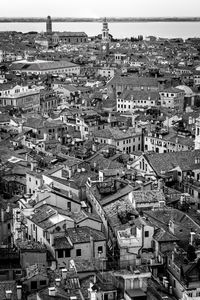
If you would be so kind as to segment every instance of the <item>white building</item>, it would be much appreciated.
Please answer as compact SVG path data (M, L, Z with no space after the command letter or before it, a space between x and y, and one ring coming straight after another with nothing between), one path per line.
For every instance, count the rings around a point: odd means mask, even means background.
M140 151L142 147L142 135L141 131L137 131L133 128L131 128L127 130L121 130L117 128L106 128L104 129L95 131L93 134L95 141L102 144L103 143L116 146L117 149L125 153L130 153L134 151Z
M200 149L200 116L196 119L195 130L195 150Z
M114 77L115 73L115 69L114 68L106 67L100 67L102 68L98 68L98 75L102 76L103 77L111 78Z
M130 90L126 91L121 95L117 98L117 111L122 113L127 112L132 112L137 108L143 108L152 107L156 106L159 98L159 93L155 91L146 91L142 90L138 91L137 91Z
M175 133L161 134L150 132L144 136L144 150L147 151L151 151L159 153L173 152L182 151L192 150L194 147L194 141L190 136L188 137L179 136Z
M16 108L20 108L24 110L32 110L39 111L40 107L40 91L37 87L33 86L32 87L28 86L13 85L5 83L6 84L0 84L0 106L12 106Z

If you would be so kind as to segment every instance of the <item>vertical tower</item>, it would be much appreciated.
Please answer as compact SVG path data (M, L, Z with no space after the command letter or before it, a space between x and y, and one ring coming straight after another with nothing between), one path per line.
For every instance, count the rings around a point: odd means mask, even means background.
M50 16L48 16L46 22L46 31L47 35L51 35L52 33L52 21Z
M196 119L195 130L195 150L200 149L200 116Z
M107 42L109 41L109 32L108 23L106 18L104 18L103 22L102 37L102 41Z

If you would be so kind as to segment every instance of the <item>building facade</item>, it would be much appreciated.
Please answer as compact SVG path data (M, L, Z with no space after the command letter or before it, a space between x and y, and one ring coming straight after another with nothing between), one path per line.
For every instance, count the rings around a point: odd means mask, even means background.
M37 88L28 86L22 86L18 85L14 86L9 86L5 85L0 86L0 106L12 106L15 108L21 109L24 111L30 111L34 110L35 111L39 111L40 109L40 92Z

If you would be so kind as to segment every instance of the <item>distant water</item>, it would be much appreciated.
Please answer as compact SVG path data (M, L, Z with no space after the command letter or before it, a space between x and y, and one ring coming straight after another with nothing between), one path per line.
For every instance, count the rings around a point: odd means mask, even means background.
M138 35L142 35L145 37L151 35L158 37L169 38L179 37L185 39L189 37L200 37L200 22L142 22L124 23L120 22L118 23L109 23L110 34L112 34L114 38L137 37ZM63 23L53 23L53 31L82 31L87 32L88 36L92 36L100 34L102 29L102 24L97 22L85 22L81 23L77 22L67 22ZM24 32L35 31L40 32L45 31L45 23L0 23L0 31L17 31Z

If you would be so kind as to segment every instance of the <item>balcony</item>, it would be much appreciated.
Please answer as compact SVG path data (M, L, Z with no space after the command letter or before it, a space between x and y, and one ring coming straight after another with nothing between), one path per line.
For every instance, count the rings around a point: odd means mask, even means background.
M193 178L189 177L185 177L183 180L183 184L184 186L193 187L200 189L200 181L198 181Z
M196 291L192 292L186 292L186 290L183 294L182 300L200 300L200 293L199 292L197 293Z
M120 230L122 231L118 231L117 236L118 244L121 246L119 247L137 248L142 246L141 242L142 241L138 239L127 230Z

